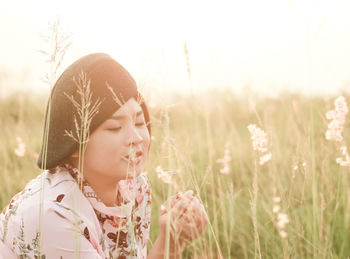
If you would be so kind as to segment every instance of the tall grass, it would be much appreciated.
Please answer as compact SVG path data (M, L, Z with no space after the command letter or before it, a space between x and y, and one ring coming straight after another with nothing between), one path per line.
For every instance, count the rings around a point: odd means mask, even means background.
M149 107L152 118L152 131L153 137L150 158L145 168L152 183L153 206L150 239L154 242L158 233L158 212L160 206L168 196L182 190L193 189L202 200L209 216L210 223L204 235L189 245L185 251L183 258L252 258L255 254L255 240L252 210L250 205L256 158L253 152L247 125L254 123L265 129L269 137L272 160L259 167L257 178L258 192L256 206L257 232L259 236L261 258L346 258L350 253L350 236L349 225L350 213L349 168L340 166L334 161L340 152L334 142L327 141L324 136L327 126L325 115L326 111L332 108L332 98L324 99L319 97L309 98L286 94L277 99L255 98L255 109L251 109L251 104L245 99L239 99L230 92L217 92L188 97L176 95L168 102L177 104L170 107L161 106ZM16 94L0 101L0 123L2 130L0 137L0 204L3 208L15 193L20 191L30 179L41 173L35 163L42 139L42 125L44 116L45 102L38 97ZM275 195L281 197L281 210L289 215L290 223L286 226L287 238L282 238L279 234L272 209ZM217 158L222 157L226 143L229 143L231 159L229 175L220 174L221 165L216 162ZM165 170L176 172L172 177L173 184L165 184L158 178L155 168L159 165ZM17 136L21 137L26 145L25 157L17 157L14 152ZM350 143L350 126L346 123L344 133L345 143Z

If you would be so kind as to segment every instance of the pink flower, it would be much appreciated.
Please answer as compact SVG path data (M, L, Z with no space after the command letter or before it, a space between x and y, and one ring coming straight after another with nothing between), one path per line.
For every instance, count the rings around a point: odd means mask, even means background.
M334 110L331 110L326 113L326 118L330 120L333 119L335 119L337 114Z
M287 233L283 230L279 231L279 233L281 237L282 239L283 237L283 239L287 237Z
M289 223L289 216L285 213L280 212L281 208L279 204L281 202L281 198L278 196L274 196L276 197L273 197L274 204L272 212L276 215L274 216L276 220L275 223L275 225L277 228L281 237L284 238L288 237L287 236L287 234L285 230L286 225Z
M279 205L275 205L273 208L273 213L278 213L280 210L280 206Z
M266 163L267 161L271 160L272 154L270 153L268 153L266 154L262 156L261 156L259 161L260 165L262 165Z
M228 165L224 165L224 167L220 169L220 173L225 174L229 174L230 173L230 169Z
M253 149L263 153L268 151L267 146L268 144L267 135L262 129L258 128L255 124L252 124L248 126L248 129L251 134L251 138L253 147ZM260 166L266 163L267 161L271 160L272 155L269 151L269 153L262 154L262 155L259 159Z
M350 166L350 157L347 151L347 147L345 146L343 146L340 148L342 153L343 157L340 157L336 158L336 163L337 163L341 166Z
M326 113L326 119L331 120L328 126L325 136L327 140L334 140L339 142L343 140L342 134L344 127L346 114L348 113L348 109L347 104L344 97L340 95L334 102L335 110L331 110Z
M278 213L277 217L278 219L277 225L280 229L284 229L287 223L288 224L289 222L289 218L287 214L283 213Z
M162 169L161 166L157 166L156 169L156 171L159 179L160 178L164 183L168 183L168 184L172 183L172 178L170 174Z
M225 147L224 153L224 157L216 160L217 163L220 163L224 166L220 169L220 173L225 174L229 174L230 172L230 166L231 158L229 148L229 144L226 144Z
M338 113L346 115L348 113L348 109L346 101L344 97L342 96L341 96L337 98L334 102L336 112L338 112Z
M335 140L339 142L341 142L343 139L342 135L340 134L342 134L342 130L339 130L334 129L330 130L327 130L326 135L326 139L329 140Z
M279 203L281 200L282 199L278 196L275 196L273 199L273 200L275 203Z
M255 124L252 124L248 126L248 130L249 130L251 134L251 138L253 146L253 149L258 151L263 152L267 151L266 145L268 144L267 135L262 129L258 128Z
M18 143L18 145L16 149L14 150L15 154L19 157L23 157L25 153L26 149L26 146L20 137L17 137L16 139Z

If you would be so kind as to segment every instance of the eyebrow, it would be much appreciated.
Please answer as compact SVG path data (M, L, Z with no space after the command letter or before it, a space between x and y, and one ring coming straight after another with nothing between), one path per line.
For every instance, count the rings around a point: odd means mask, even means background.
M118 115L116 116L114 115L112 116L108 119L121 120L123 119L127 116L123 115ZM143 114L143 111L141 110L136 113L136 117L137 117Z

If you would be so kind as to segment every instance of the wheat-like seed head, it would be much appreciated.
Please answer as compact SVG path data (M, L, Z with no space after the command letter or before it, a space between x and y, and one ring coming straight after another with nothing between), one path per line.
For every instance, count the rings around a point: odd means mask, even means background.
M72 78L77 88L77 92L80 97L80 102L74 99L74 97L64 93L67 98L71 101L76 110L78 117L74 116L75 135L72 131L65 130L65 135L73 139L73 140L81 145L87 143L89 139L89 131L92 120L95 115L99 112L99 108L102 103L99 96L95 102L96 103L92 103L92 93L90 87L91 82L84 71L81 71L78 76L78 78Z
M124 98L123 97L121 93L120 96L122 100L120 100L116 93L115 93L113 89L109 84L110 83L106 82L106 85L108 89L109 89L113 96L114 101L121 107L125 102Z
M46 73L42 79L46 83L52 86L55 80L57 71L62 63L62 61L68 49L72 43L70 39L72 35L65 32L61 29L61 24L59 18L58 18L51 23L49 21L49 26L50 34L46 35L41 33L40 35L43 41L48 44L48 49L46 50L41 49L37 51L43 54L46 58L46 62L51 64L51 68L50 73Z

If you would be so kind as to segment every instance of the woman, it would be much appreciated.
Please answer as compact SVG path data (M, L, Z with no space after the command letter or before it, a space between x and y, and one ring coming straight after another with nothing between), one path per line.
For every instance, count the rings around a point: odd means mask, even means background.
M143 166L148 156L151 132L150 119L146 104L137 89L134 79L122 66L106 54L98 53L88 55L78 60L65 70L52 89L49 103L46 110L43 143L37 163L41 169L48 169L28 184L23 191L15 196L3 211L0 217L0 254L5 258L147 258L163 258L167 252L171 258L179 257L188 241L192 240L204 231L207 224L207 218L203 207L191 191L171 197L162 206L159 215L160 233L147 257L147 244L149 237L151 210L151 191L148 179L142 172ZM170 226L169 235L167 240L167 225Z

